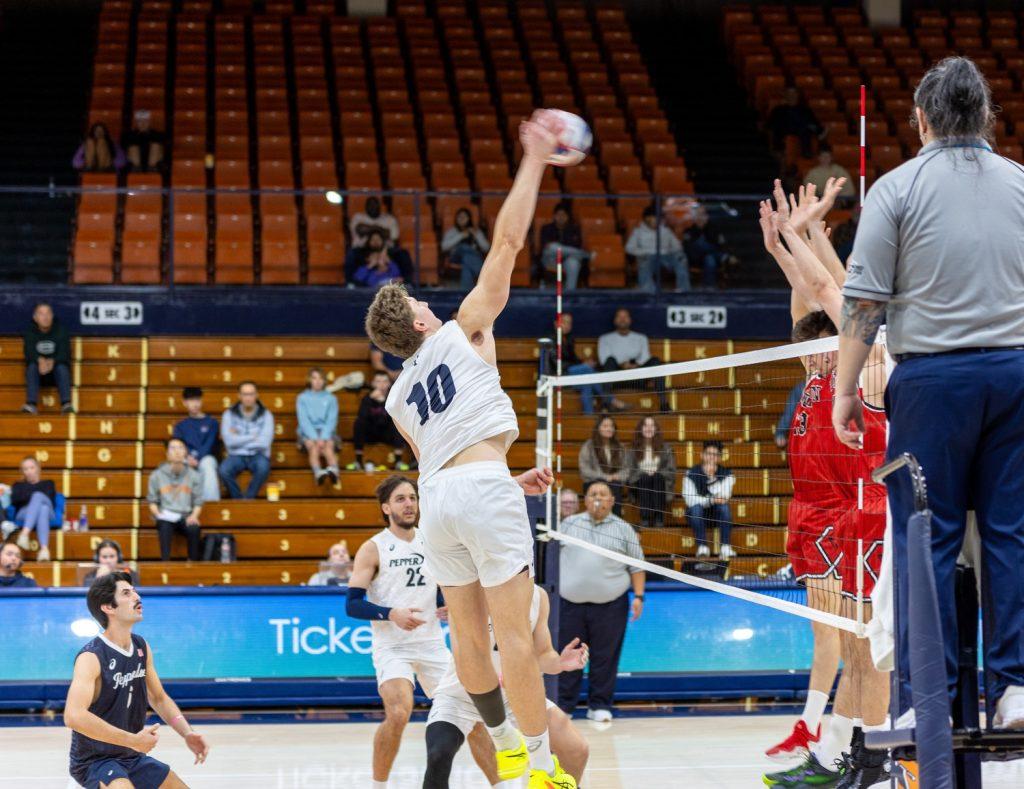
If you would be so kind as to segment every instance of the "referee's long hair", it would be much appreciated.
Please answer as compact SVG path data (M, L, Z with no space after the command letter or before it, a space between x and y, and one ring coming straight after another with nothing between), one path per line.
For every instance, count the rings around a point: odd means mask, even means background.
M992 143L994 136L995 114L989 84L977 66L970 58L955 56L945 58L935 65L923 76L914 93L914 105L922 110L932 133L937 139L960 138L982 138ZM917 127L916 114L911 120L913 127Z

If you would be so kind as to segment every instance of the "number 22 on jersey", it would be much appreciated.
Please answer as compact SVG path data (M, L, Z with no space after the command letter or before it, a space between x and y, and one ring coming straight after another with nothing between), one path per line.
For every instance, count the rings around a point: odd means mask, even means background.
M449 368L443 363L432 370L426 377L426 389L422 382L417 382L412 388L406 404L415 405L420 419L420 425L425 424L430 417L431 412L440 413L447 409L456 393L456 387Z

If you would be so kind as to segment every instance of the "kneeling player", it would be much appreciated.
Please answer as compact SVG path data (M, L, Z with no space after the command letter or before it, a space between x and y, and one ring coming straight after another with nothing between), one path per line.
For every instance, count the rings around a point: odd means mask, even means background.
M157 745L159 724L145 726L149 705L176 732L184 738L187 746L195 755L197 764L205 761L209 748L203 737L192 729L172 699L166 694L155 669L149 645L141 636L132 633L133 625L142 619L142 603L128 572L113 572L96 580L88 590L87 603L90 612L105 630L81 649L77 656L65 706L64 724L73 730L70 757L70 775L87 789L180 789L187 787L168 766L146 755Z
M464 740L468 738L474 757L485 773L492 786L503 785L494 766L493 747L488 738L480 736L484 731L482 719L468 694L459 682L453 661L437 688L427 722L426 736L428 764L422 789L447 789L453 760ZM575 639L559 654L554 650L548 625L549 599L544 590L534 585L530 616L534 648L541 670L547 674L581 670L589 660L588 647ZM573 726L569 717L548 699L547 714L552 750L557 751L562 769L579 782L587 762L589 751L586 741ZM499 671L499 661L492 631L492 660ZM507 725L516 726L510 707L506 698ZM557 789L563 785L557 779L548 777L548 786Z

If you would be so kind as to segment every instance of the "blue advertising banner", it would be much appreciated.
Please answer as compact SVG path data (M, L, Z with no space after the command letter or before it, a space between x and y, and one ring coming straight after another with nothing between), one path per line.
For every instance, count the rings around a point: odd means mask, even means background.
M219 589L185 587L141 589L145 605L144 621L135 630L151 643L161 677L172 680L241 678L262 679L350 678L373 677L371 628L368 623L346 617L343 590L276 587ZM643 617L629 625L620 667L621 674L702 674L806 671L811 657L810 628L805 620L768 608L708 592L666 583L651 583ZM44 682L70 679L75 654L99 629L88 613L82 590L25 590L3 596L4 621L9 624L0 643L0 681ZM785 587L765 593L802 602L803 592Z

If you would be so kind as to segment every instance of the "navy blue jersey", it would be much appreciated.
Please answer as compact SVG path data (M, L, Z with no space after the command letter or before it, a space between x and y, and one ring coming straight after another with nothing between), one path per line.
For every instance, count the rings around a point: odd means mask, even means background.
M89 708L90 712L113 726L132 733L140 731L145 724L148 708L148 696L146 686L146 670L148 646L143 637L133 634L131 651L127 654L100 635L86 644L78 654L90 652L97 656L101 671L99 695ZM72 735L70 766L72 771L98 759L121 758L139 756L131 749L95 740L75 731Z

